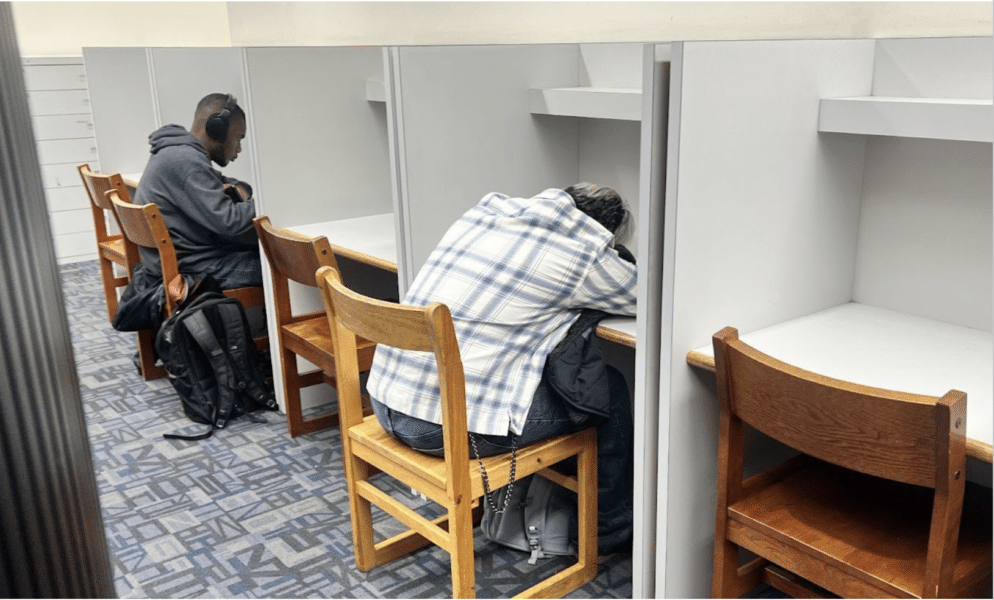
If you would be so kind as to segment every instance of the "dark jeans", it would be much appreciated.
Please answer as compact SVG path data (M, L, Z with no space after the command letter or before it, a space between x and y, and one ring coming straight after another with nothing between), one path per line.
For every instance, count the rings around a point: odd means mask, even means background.
M262 286L261 256L257 248L233 251L226 255L206 262L199 266L200 271L211 275L222 289Z
M222 290L246 287L262 287L261 255L257 247L249 249L233 251L226 255L206 262L201 269L203 273L210 274ZM253 338L267 334L266 314L264 306L244 307Z
M605 420L592 415L586 422L577 424L572 421L562 400L543 380L534 397L521 435L515 436L515 444L520 447L560 434L576 432L592 426L596 427L598 442L598 545L600 554L607 554L619 549L631 540L633 531L633 421L629 391L623 376L615 368L607 367L611 401L611 417ZM430 455L444 456L442 426L392 410L373 398L372 405L379 422L386 431L410 447ZM500 436L473 434L481 457L511 452L510 435ZM470 455L474 456L471 446Z

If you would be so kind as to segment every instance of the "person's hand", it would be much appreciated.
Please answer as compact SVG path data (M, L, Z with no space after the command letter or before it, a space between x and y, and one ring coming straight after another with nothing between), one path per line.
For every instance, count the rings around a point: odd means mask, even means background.
M226 182L223 186L224 193L230 197L235 203L241 202L245 200L245 195L244 190L240 189L237 185L227 184Z

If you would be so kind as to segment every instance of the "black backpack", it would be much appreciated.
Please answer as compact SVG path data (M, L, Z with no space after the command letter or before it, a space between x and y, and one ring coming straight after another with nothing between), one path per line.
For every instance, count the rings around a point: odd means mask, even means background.
M162 325L156 337L155 348L181 401L185 414L193 421L211 426L208 431L197 435L163 434L165 438L194 440L206 438L238 416L247 415L255 422L266 422L263 418L250 414L259 409L275 410L277 406L273 392L265 377L268 363L254 345L244 309L239 301L217 292L208 291L190 295Z

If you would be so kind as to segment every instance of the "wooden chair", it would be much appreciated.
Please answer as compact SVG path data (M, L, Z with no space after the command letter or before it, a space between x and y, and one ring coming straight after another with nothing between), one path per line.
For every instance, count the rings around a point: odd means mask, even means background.
M469 458L463 369L448 307L436 302L427 307L412 307L366 298L346 288L334 268L322 267L317 273L334 341L343 449L349 493L356 562L360 571L367 571L433 542L450 554L454 598L475 598L474 547L473 543L474 501L484 495L484 481L476 461ZM382 430L375 416L362 417L356 336L387 346L434 353L440 374L445 458L435 458L412 449ZM595 429L588 429L574 434L557 436L517 450L516 475L519 479L537 472L578 493L579 562L524 591L519 597L559 597L590 581L597 573L597 454ZM445 508L447 515L430 522L369 482L370 471L374 468L402 482ZM376 544L372 527L371 502L404 523L411 530ZM514 460L507 454L481 459L493 490L508 483ZM568 477L546 468L574 455L578 457L578 477Z
M788 594L823 598L829 593L849 597L990 597L992 563L991 490L965 483L966 394L954 390L939 398L871 388L814 374L776 360L739 341L736 329L726 328L713 335L720 413L718 478L713 597L737 597L764 581ZM800 455L743 481L743 437L746 424L800 451ZM740 567L738 556L740 546L760 557Z
M129 272L122 275L115 275L115 264L127 269L127 265L123 237L120 233L113 234L108 231L105 211L113 211L112 204L104 194L118 183L118 191L127 202L132 198L119 175L108 175L92 172L87 163L81 163L77 168L89 197L97 245L97 250L105 296L105 301L109 321L112 321L117 311L118 299L117 290L127 285ZM112 183L112 177L118 178Z
M326 237L311 238L288 230L275 228L267 216L259 216L254 221L260 242L270 265L277 328L279 332L279 346L289 433L293 437L339 425L337 411L304 419L301 404L301 389L323 383L335 387L335 356L327 317L324 311L294 315L291 305L288 280L316 288L315 272L322 266L338 268L335 256ZM376 346L371 341L359 340L359 371L369 371ZM302 373L298 371L297 356L317 365L318 369Z
M85 163L77 167L90 196L96 234L98 242L98 253L109 319L112 323L118 307L117 289L126 285L131 276L132 269L140 260L137 250L129 257L126 242L122 234L109 234L106 225L105 210L110 210L114 215L113 205L106 193L113 189L123 201L130 203L134 190L119 174L104 175L93 173ZM167 371L161 366L157 365L154 349L155 330L138 331L139 368L145 381L164 377ZM119 277L114 274L114 264L120 265L127 272Z
M115 188L107 192L107 197L111 200L117 220L124 236L126 253L130 267L140 261L139 247L156 249L159 253L164 286L166 290L165 297L164 319L170 316L185 293L185 281L179 272L175 249L166 225L157 206L151 203L139 206L123 200ZM224 295L238 299L246 307L264 305L263 287L243 287L223 290ZM261 349L268 348L268 336L255 337L256 346ZM154 347L155 331L148 330L152 333L139 332L140 336L144 334L149 343Z

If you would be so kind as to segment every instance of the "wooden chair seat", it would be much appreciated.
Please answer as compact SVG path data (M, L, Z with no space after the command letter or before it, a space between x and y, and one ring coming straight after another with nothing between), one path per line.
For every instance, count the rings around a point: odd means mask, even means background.
M281 329L283 344L294 353L315 365L326 373L333 374L335 369L334 350L327 318L325 313L321 312L312 317L284 325ZM360 338L358 345L360 368L365 371L371 367L376 344Z
M109 236L106 240L99 242L100 255L109 259L120 265L124 266L127 260L123 237L121 234ZM124 281L126 286L127 279L127 275L121 277Z
M743 483L744 498L728 506L728 539L750 551L766 552L775 547L779 566L808 579L828 571L837 571L848 577L837 576L832 579L845 582L844 597L917 597L923 589L934 491L928 488L896 482L859 473L802 455L782 468ZM990 585L981 566L991 564L991 489L968 483L966 491L953 577L959 596L978 592L978 586Z
M420 481L427 481L434 485L434 490L418 489L435 502L444 503L446 496L446 464L444 458L438 458L419 452L402 443L383 429L374 415L365 418L362 423L348 430L349 437L356 444L352 448L358 457L403 481L409 472ZM546 465L556 463L576 454L588 440L571 434L566 434L550 438L518 450L517 455L516 478L522 478L529 474L541 471L543 475L576 492L576 479L551 470L545 471ZM505 455L481 458L493 489L506 484L510 476L509 463ZM470 473L470 489L474 498L484 495L483 480L475 458L471 458L467 467ZM591 434L595 435L594 430L587 430Z

